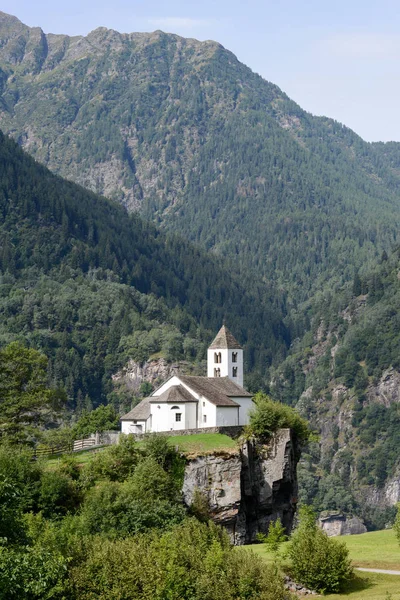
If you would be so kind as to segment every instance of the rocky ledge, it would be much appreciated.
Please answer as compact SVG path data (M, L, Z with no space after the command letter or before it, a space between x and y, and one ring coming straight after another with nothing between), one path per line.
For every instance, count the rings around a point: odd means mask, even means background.
M230 454L215 453L196 457L188 461L185 471L183 490L184 501L189 506L193 501L196 489L207 498L212 519L226 528L234 544L241 545L254 542L258 532L267 533L270 522L280 518L287 531L291 530L297 501L297 483L296 468L299 457L299 451L290 429L281 429L266 446L254 440L243 443L236 453Z

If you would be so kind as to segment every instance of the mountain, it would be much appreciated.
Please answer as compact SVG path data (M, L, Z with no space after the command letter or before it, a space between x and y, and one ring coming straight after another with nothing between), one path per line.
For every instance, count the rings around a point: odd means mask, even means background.
M384 253L376 267L362 276L356 275L352 284L345 287L340 294L333 294L322 301L315 316L314 329L292 348L292 353L273 374L272 393L285 402L294 403L320 433L321 444L313 446L303 461L301 483L305 502L313 502L318 510L338 510L363 516L370 527L383 528L395 512L394 507L400 500L400 298L400 248L391 254Z
M349 129L332 120L307 114L276 86L260 78L218 43L198 41L160 32L123 34L100 27L85 37L47 34L39 28L30 28L5 13L0 13L0 126L37 159L57 173L117 201L171 231L176 231L216 254L231 258L238 273L253 270L260 279L276 283L287 295L292 307L352 278L355 269L369 266L398 240L400 220L400 175L396 150L390 145L368 144Z
M173 361L184 359L192 363L203 360L207 346L224 319L245 346L245 358L248 370L256 368L262 372L272 361L285 356L291 335L283 323L282 307L279 296L256 281L231 274L232 267L216 257L210 257L196 247L175 235L162 233L155 226L147 224L136 215L129 216L123 207L62 179L37 163L12 140L0 134L0 345L19 339L44 351L50 358L49 375L53 382L67 388L71 406L96 404L112 397L111 377L129 358L141 362L154 355Z

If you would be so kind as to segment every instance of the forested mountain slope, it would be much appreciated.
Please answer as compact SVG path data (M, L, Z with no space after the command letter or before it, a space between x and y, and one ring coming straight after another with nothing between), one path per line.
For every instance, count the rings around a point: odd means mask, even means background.
M355 276L352 286L321 301L314 321L314 330L293 348L292 354L272 376L272 394L287 403L297 402L297 406L321 434L321 447L313 447L303 466L302 488L305 501L313 501L319 510L335 509L361 514L369 524L383 528L391 512L387 510L400 500L400 300L400 249L390 255L384 254L376 267L364 276Z
M203 359L205 350L224 318L245 346L248 368L265 369L270 362L284 356L290 340L289 333L283 324L280 298L253 280L240 280L232 274L230 267L217 258L210 257L186 241L175 236L161 233L152 225L145 224L137 215L128 216L124 208L53 174L22 151L15 142L0 133L0 345L19 338L43 350L51 359L50 376L54 382L66 387L72 404L86 400L88 405L103 402L110 391L110 377L129 357L141 362L157 352L169 360L185 359L192 362Z
M367 264L397 240L400 222L400 173L378 146L364 142L350 130L330 119L312 117L288 98L278 87L260 78L216 42L200 42L160 32L121 34L101 27L84 37L44 34L41 29L27 27L14 18L0 12L0 125L37 159L69 179L115 199L169 229L176 230L217 253L236 259L238 269L252 267L258 275L290 292L289 299L294 306L320 289L352 278L354 268Z

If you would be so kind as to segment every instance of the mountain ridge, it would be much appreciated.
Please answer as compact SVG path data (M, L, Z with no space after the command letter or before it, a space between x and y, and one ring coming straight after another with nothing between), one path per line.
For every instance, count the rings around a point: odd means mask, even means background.
M366 143L350 129L326 117L313 117L291 100L277 86L259 77L217 42L200 42L161 32L122 34L102 27L82 37L45 36L41 30L20 25L13 27L6 18L7 26L0 30L0 126L36 158L56 173L119 202L166 229L177 232L213 252L233 259L239 271L252 271L261 279L273 282L288 295L289 302L295 308L327 288L337 287L353 277L354 271L372 262L398 242L400 223L400 178L395 148Z

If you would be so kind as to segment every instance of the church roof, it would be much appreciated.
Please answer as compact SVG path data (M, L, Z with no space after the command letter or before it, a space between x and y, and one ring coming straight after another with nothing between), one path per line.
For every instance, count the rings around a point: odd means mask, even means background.
M150 417L151 411L150 402L151 398L145 398L129 412L121 417L120 421L126 420L130 421L131 420L146 420Z
M209 347L211 349L241 349L242 347L225 325L223 325L216 336L212 343Z
M215 377L211 378L207 378L219 391L223 393L229 397L251 397L254 395L247 391L242 387L238 384L233 381L228 377Z
M172 386L165 391L159 396L154 396L150 398L150 402L155 403L178 403L195 402L199 401L193 396L190 393L187 389L180 385L175 385L177 386Z
M252 395L247 392L240 386L231 381L228 377L218 378L195 376L179 376L180 380L198 394L204 397L216 406L240 406L229 396L236 397L251 397Z

